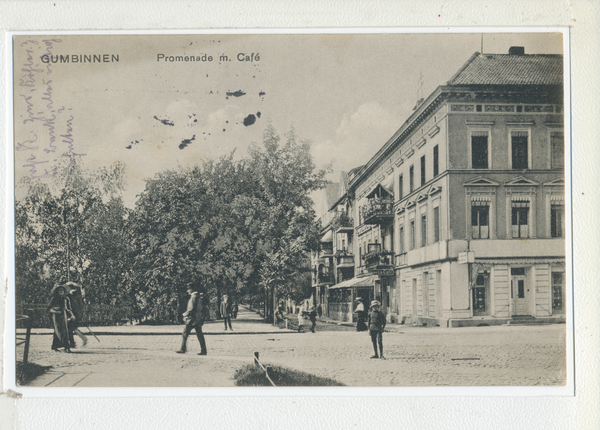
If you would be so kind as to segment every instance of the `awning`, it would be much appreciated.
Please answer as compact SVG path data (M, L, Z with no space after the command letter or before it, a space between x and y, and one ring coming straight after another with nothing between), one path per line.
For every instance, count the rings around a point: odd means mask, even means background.
M324 234L320 241L324 243L331 242L333 241L333 234L331 230L328 230L327 233Z
M369 275L371 276L362 277L358 278L356 277L342 282L329 287L330 291L332 289L346 288L355 287L363 287L374 286L375 282L375 275Z

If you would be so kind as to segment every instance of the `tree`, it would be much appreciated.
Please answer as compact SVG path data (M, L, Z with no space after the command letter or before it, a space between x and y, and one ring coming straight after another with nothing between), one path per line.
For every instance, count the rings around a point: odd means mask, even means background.
M265 315L268 319L273 316L279 291L286 286L288 290L297 275L307 270L306 257L311 250L316 250L318 245L318 231L315 227L315 217L310 193L324 186L327 169L316 170L310 154L310 142L298 140L293 127L285 136L285 142L281 143L281 138L271 125L264 131L262 148L255 145L250 148L249 165L257 179L260 203L257 208L261 214L262 226L260 233L264 245L265 255L260 273L260 282L265 294Z
M86 291L86 300L90 303L101 303L114 305L120 303L122 282L121 276L127 264L126 257L127 244L125 234L125 223L129 214L120 195L123 188L124 166L119 163L93 171L84 169L78 157L66 157L60 167L60 174L47 182L38 181L25 185L27 189L25 197L15 202L16 289L18 303L42 303L46 301L48 293L54 284L71 280L82 284Z

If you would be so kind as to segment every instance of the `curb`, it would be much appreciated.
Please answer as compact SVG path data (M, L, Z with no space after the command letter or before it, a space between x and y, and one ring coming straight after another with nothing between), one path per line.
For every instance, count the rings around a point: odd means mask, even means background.
M109 332L96 331L93 333L99 336L147 336L155 336L170 335L181 336L181 332ZM224 335L228 336L241 335L269 335L287 333L297 333L297 331L287 330L288 331L280 330L281 331L263 332L243 332L221 333L211 333L203 332L204 336L219 336ZM30 335L53 335L53 332L44 333L46 332L36 332L32 331ZM88 337L92 335L88 333L84 333Z

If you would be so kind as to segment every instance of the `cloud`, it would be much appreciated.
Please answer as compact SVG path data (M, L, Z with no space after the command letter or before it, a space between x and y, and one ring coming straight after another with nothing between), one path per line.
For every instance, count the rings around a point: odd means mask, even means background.
M370 158L380 149L401 125L400 119L393 115L377 102L371 101L358 106L354 111L345 113L340 120L333 136L329 139L313 145L313 153L316 162L319 166L331 163L334 171L332 180L337 181L340 171L347 171L353 168L367 163Z
M344 114L335 132L336 140L340 143L349 138L354 140L359 139L364 142L364 139L372 140L379 137L384 134L390 134L394 132L399 120L393 116L377 102L371 101L361 105L353 112Z

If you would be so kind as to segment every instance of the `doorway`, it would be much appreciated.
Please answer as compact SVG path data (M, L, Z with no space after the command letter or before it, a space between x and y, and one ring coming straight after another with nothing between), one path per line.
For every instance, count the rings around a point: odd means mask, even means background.
M519 316L530 315L528 308L528 298L527 279L525 273L525 268L511 268L511 298L513 306L512 309L512 315Z
M473 299L473 316L484 316L488 315L488 300L489 293L488 295L487 277L483 274L478 274L474 288L472 289Z

